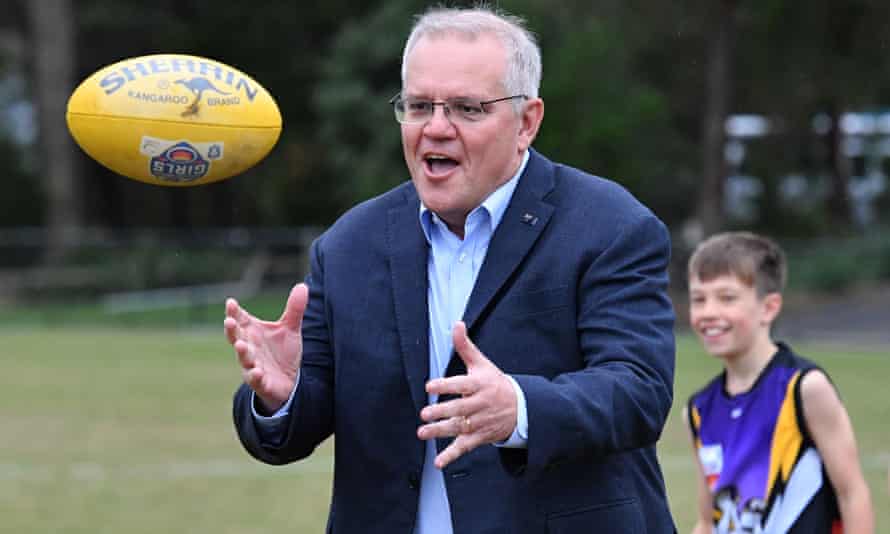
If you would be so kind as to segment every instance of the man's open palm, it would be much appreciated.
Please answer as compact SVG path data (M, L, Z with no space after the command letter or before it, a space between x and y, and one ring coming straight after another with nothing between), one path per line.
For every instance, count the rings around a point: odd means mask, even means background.
M226 299L224 329L229 343L233 346L242 369L242 376L245 383L253 389L266 410L273 413L286 402L294 387L300 365L302 350L301 323L308 300L308 287L303 283L293 286L281 317L276 321L266 321L256 318L241 307L234 298Z

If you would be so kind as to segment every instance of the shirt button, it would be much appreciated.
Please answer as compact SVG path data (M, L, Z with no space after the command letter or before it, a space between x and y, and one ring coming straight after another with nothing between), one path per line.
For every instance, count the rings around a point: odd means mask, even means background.
M457 260L461 263L462 263L465 261L466 257L466 253L461 253Z

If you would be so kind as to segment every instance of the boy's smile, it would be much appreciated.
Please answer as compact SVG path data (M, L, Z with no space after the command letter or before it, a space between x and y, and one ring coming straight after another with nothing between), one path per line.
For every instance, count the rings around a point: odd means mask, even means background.
M701 340L705 348L710 354L726 359L733 359L747 355L761 347L771 346L769 330L777 311L768 303L770 295L759 297L755 288L744 283L736 275L722 275L706 281L693 277L690 281L690 324Z

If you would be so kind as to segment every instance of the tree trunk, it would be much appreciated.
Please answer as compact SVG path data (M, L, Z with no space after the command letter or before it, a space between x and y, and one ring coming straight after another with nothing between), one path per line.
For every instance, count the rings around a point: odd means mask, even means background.
M731 87L732 59L735 42L736 11L739 0L719 0L714 6L717 12L711 17L712 33L708 49L708 59L706 67L702 149L702 180L696 212L702 234L706 237L721 229L724 224L724 186L727 172L724 154L725 140L725 124L728 111Z
M36 102L43 167L42 172L46 183L47 206L45 223L47 234L45 261L49 263L58 263L75 243L83 225L83 216L76 187L75 148L65 123L65 114L68 97L74 87L75 61L74 23L70 0L29 0L25 3L30 24L31 36L30 42L33 53L33 88Z
M838 98L832 98L829 104L829 112L831 120L831 127L828 137L828 152L830 159L830 182L825 206L833 229L842 232L850 228L852 223L852 216L849 195L849 187L851 171L849 159L845 155L843 149L844 136L841 121L843 113Z

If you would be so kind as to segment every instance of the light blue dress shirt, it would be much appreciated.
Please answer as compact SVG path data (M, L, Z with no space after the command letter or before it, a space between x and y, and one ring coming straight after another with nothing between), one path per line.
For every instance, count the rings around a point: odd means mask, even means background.
M515 175L491 194L466 217L463 240L449 230L444 222L434 213L421 204L419 216L422 228L430 247L428 267L429 344L429 379L443 376L453 351L452 330L454 323L462 318L468 300L487 252L490 239L502 218L529 158L527 150ZM437 453L435 440L428 440L421 481L415 534L453 534L449 503L442 472L434 467L434 460ZM284 419L291 407L300 376L288 402L271 417L265 417L254 411L253 415L264 440L277 443L283 439ZM504 447L526 447L528 431L526 402L523 392L516 381L509 377L517 396L517 426L506 442L495 444ZM435 403L438 396L430 394L429 404Z
M430 379L443 377L453 351L452 329L455 322L461 319L485 257L491 237L500 222L527 163L529 156L527 150L515 175L485 199L482 204L468 215L465 222L463 240L449 230L439 217L422 205L420 210L421 224L431 248L428 263L428 299L430 326ZM453 534L449 503L442 472L433 464L437 453L435 440L428 440L420 487L420 498L414 534ZM511 378L518 402L517 426L510 438L499 446L524 447L527 442L527 415L524 395L516 382ZM429 394L429 404L436 403L437 395Z

